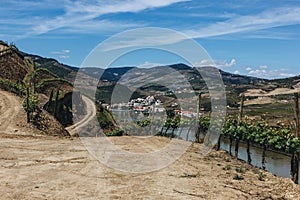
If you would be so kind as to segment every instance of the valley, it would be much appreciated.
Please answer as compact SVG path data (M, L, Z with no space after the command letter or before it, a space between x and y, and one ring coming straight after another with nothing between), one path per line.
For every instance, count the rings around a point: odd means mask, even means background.
M277 177L268 172L250 165L243 161L234 158L224 151L213 150L203 157L200 152L206 149L203 144L189 141L179 141L189 146L186 152L172 164L160 170L147 173L134 174L121 172L108 167L95 158L82 141L90 139L100 144L104 141L104 134L108 136L118 135L120 137L108 137L109 142L126 152L147 154L162 149L177 138L173 138L168 131L178 129L179 122L187 126L192 126L187 117L189 107L197 105L197 95L201 93L203 98L199 109L204 117L209 116L211 107L210 96L206 85L196 69L183 64L177 64L169 66L159 66L149 69L130 67L111 68L106 70L91 68L81 70L59 63L55 60L18 52L14 47L11 53L15 56L25 56L22 61L6 57L2 64L2 69L9 70L18 65L27 66L22 74L5 73L1 78L0 103L0 187L1 199L146 199L254 199L300 199L300 187L289 179ZM113 118L112 111L108 109L112 98L112 92L117 87L121 93L115 104L132 102L132 108L135 105L156 103L172 117L161 123L166 126L157 136L145 137L134 136L121 129ZM299 77L282 80L268 80L231 74L221 71L226 93L228 114L236 118L239 108L240 94L254 90L268 92L293 86L297 89ZM250 97L245 101L245 114L256 116L260 113L268 113L273 116L285 114L291 116L292 97L286 96L280 98L271 96L262 98ZM30 114L30 123L25 122L27 117L24 102L27 97L26 88L29 88L31 95L39 100ZM90 86L82 93L72 93L74 80L78 86ZM74 110L70 102L73 94L80 102ZM208 118L201 118L199 126L207 131L207 122ZM139 120L134 126L148 127L147 115L145 121ZM93 86L97 87L95 103L90 96L94 90ZM69 116L80 111L79 117L71 121ZM173 79L176 74L184 78L175 83ZM168 87L160 84L162 74ZM103 132L94 126L104 126ZM7 62L16 62L17 64L4 65ZM78 136L78 130L84 130L83 134ZM124 92L132 95L125 99ZM178 96L183 96L181 106ZM152 95L157 98L148 102ZM254 122L261 119L248 118ZM101 73L100 81L95 78ZM210 67L199 69L209 71ZM182 122L177 120L182 115ZM145 84L144 80L152 80ZM287 108L281 110L283 104ZM183 104L187 105L184 111ZM171 71L165 70L171 67Z

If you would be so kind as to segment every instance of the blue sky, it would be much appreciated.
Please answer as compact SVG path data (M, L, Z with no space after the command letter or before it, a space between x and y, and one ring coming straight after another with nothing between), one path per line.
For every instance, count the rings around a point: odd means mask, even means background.
M115 34L130 29L148 27L156 27L169 28L181 32L194 39L207 50L219 68L230 72L267 78L281 78L300 74L299 62L300 56L300 1L263 1L247 0L241 1L233 0L229 1L191 0L65 0L56 1L48 0L2 0L0 8L0 39L9 42L13 42L23 51L47 57L52 57L63 63L75 66L80 66L86 56L96 45ZM155 52L147 51L144 59L139 56L131 56L126 59L120 59L119 65L149 66L153 64L169 64L179 62L174 56L168 56Z

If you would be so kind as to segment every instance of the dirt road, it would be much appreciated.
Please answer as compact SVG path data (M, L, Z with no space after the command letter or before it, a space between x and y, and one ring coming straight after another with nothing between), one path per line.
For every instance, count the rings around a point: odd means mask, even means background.
M7 92L3 91L0 90L0 131L6 131L10 125L12 121L15 117L22 109L21 105L17 98L13 95Z
M0 118L1 122L0 139L0 199L102 199L241 199L300 199L300 187L288 179L276 177L232 158L224 152L213 152L202 158L199 153L202 147L198 144L193 144L177 161L163 169L151 173L137 174L123 173L107 167L90 155L81 142L80 138L61 138L35 134L35 130L19 123L24 114L20 109L20 100L9 93L0 92ZM137 137L113 137L109 140L119 147L127 151L138 152L156 151L169 143L171 139L160 137L151 137L147 138ZM94 140L104 140L99 137ZM237 175L241 180L236 180Z
M22 106L23 99L22 99L11 93L4 91L0 90L0 133L9 135L13 136L14 135L34 136L39 137L48 133L45 133L50 130L56 130L57 134L58 135L62 133L65 129L49 114L45 115L46 111L42 114L44 118L44 124L47 125L46 130L43 126L44 129L38 130L36 127L29 123L27 123L26 113Z
M82 98L85 104L86 104L86 108L87 112L85 116L82 119L71 126L67 127L66 129L70 134L71 135L75 135L77 133L76 130L81 128L88 124L96 115L96 108L95 104L92 100L85 96L82 96Z

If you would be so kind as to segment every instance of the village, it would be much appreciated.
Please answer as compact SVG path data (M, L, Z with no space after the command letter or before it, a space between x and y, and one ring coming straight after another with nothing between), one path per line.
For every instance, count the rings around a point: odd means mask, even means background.
M102 106L111 111L115 111L120 110L118 111L125 110L130 110L137 114L146 114L146 115L150 113L161 113L166 112L166 110L165 106L161 100L157 99L153 96L148 96L144 98L140 97L135 99L131 99L130 101L126 103L111 104L102 104ZM198 115L196 114L198 113L189 111L187 110L175 109L173 110L175 115L179 115L182 117L192 118ZM173 106L177 106L176 102Z

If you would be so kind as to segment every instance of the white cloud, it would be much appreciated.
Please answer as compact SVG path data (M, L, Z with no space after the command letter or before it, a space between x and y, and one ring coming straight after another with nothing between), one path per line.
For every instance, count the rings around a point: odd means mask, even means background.
M261 69L268 69L268 66L264 65L259 67Z
M58 4L56 1L46 0L35 1L31 0L24 1L20 0L13 0L11 1L4 2L4 5L0 7L0 24L2 24L1 30L6 32L6 37L14 40L47 33L51 31L58 30L56 33L86 33L113 32L123 30L127 28L134 28L144 26L146 25L142 22L134 23L120 20L116 21L108 20L104 20L101 16L108 14L131 12L136 13L148 9L152 9L171 5L175 3L190 1L191 0L150 0L115 0L111 1L95 0L61 0ZM48 15L40 15L42 11L46 12L53 11ZM51 15L54 13L63 13L61 14ZM10 18L6 18L7 14Z
M262 30L270 28L278 27L296 24L300 24L300 7L282 7L284 8L266 10L266 11L253 15L236 16L228 20L224 21L217 22L209 25L203 28L199 29L188 30L184 31L186 34L194 38L202 38L218 36L246 32L254 32L258 30Z
M240 74L241 73L237 70L236 70L232 73L236 74Z
M247 67L246 69L247 71L251 71L254 70L250 67Z
M146 9L153 8L164 7L176 3L190 1L188 0L150 0L152 1L146 0L125 0L105 1L101 0L91 1L84 1L80 0L80 1L71 2L68 6L67 4L67 9L68 13L87 13L98 16L105 14L115 13L126 12L138 12Z
M213 60L210 60L204 59L198 62L192 63L193 66L198 67L213 66L215 66L215 64Z
M255 69L257 70L252 70L248 72L249 75L260 76L268 76L267 71L263 69Z
M59 58L63 59L67 59L71 57L67 55L60 55Z
M68 49L64 49L60 51L54 51L50 52L50 54L57 55L58 55L58 58L65 59L67 59L71 57L68 55L71 51Z
M136 0L130 1L126 0L106 1L99 0L95 1L81 1L69 2L66 7L66 13L51 20L46 21L43 23L33 27L33 33L42 34L54 30L61 28L67 28L72 29L75 25L76 31L79 23L81 27L81 25L90 24L89 22L106 14L120 13L125 12L139 12L145 10L145 9L162 7L170 5L176 3L188 1L189 0L166 0L162 1L158 0L154 0L150 1L146 0ZM95 31L95 23L94 26L89 26ZM100 19L99 21L104 21ZM84 27L87 28L87 26Z
M198 67L212 66L220 68L225 67L232 67L236 65L236 61L235 59L231 59L230 63L225 60L207 60L205 59L198 62L193 63L193 66Z
M162 66L162 64L157 63L153 63L146 61L145 62L137 66L139 68L150 68L158 66Z
M60 51L53 51L49 53L56 55L55 54L59 55L66 54L67 54L71 52L69 49L64 49Z
M273 79L274 78L278 78L289 77L296 76L296 74L288 73L287 74L287 69L281 68L283 69L272 69L271 67L263 65L264 66L259 66L258 69L254 69L250 68L251 70L247 70L249 68L246 69L248 72L248 75L263 78L269 78Z
M180 42L189 39L185 35L169 29L159 28L145 27L147 28L142 28L131 30L126 31L121 34L117 34L110 38L106 41L101 44L103 51L109 51L123 48L136 47L140 48L141 47L151 47L158 48L163 45L176 44L176 48L182 51L183 49L190 48L185 45L189 42Z
M113 32L131 28L150 26L144 22L138 21L133 22L120 20L116 21L106 20L102 19L102 15L129 12L136 13L144 10L163 7L177 3L189 1L189 0L116 0L112 1L94 0L62 0L59 4L55 1L45 0L36 1L30 0L26 1L16 0L5 2L5 6L0 7L0 20L2 32L5 31L6 38L11 37L26 37L46 33L50 31L57 30L61 33L97 33L105 31ZM271 8L262 12L252 15L240 15L233 13L223 13L224 17L219 18L217 22L206 25L202 24L196 25L192 25L192 28L184 27L178 27L179 30L185 33L192 38L203 38L228 35L239 33L250 33L241 35L241 37L280 38L295 37L289 33L284 33L265 31L271 28L297 24L300 24L300 7L295 6L291 7L286 6L277 9ZM54 16L51 18L48 16L42 16L37 12L49 10L63 11L63 14ZM13 17L7 18L6 14Z
M226 63L225 61L224 66L226 67L231 67L235 65L236 65L236 61L237 60L233 59L229 62L231 63Z

